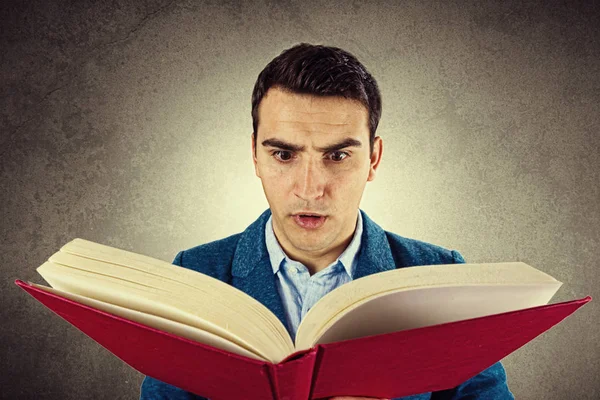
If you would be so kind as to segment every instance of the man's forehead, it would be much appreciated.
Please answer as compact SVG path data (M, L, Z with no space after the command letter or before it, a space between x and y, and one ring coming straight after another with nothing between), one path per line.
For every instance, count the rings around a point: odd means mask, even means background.
M305 144L319 146L324 146L330 144L339 142L341 140L350 138L360 142L364 142L368 140L369 134L368 129L353 128L351 125L329 125L323 124L319 125L313 124L309 126L302 124L295 126L289 123L287 126L279 125L268 125L266 124L259 127L259 143L268 140L275 140L284 141L290 143Z
M325 123L338 120L342 123L351 123L356 120L361 120L368 116L368 110L358 101L337 96L318 96L306 94L291 93L278 88L271 88L264 97L259 107L259 111L261 119L274 119L284 121L293 121L320 122Z

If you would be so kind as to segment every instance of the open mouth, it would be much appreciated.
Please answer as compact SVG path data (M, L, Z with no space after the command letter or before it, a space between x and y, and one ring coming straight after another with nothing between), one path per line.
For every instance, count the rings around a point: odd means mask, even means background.
M299 214L292 216L297 225L305 229L317 229L321 227L325 222L327 217L325 216L314 214Z

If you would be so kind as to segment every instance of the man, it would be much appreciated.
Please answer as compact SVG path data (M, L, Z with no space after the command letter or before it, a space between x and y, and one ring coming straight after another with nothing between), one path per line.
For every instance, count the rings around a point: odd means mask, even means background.
M252 151L255 173L260 179L270 208L242 233L181 252L176 256L174 264L202 272L227 282L259 300L280 317L293 338L303 316L324 295L342 284L369 274L407 266L464 262L459 253L384 231L358 208L366 183L374 179L381 160L383 149L382 139L375 135L381 113L381 100L377 83L355 57L339 48L301 44L285 51L269 63L259 75L252 96ZM501 364L497 363L458 387L440 392L419 394L409 399L514 399L507 386L505 372ZM203 399L147 376L141 386L141 399ZM358 397L337 397L334 399L362 399Z

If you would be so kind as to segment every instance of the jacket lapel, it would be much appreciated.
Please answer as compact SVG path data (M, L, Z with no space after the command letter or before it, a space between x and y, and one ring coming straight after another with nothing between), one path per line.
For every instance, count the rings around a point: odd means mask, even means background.
M274 275L266 247L265 238L265 225L271 213L269 208L263 214L242 233L234 254L232 265L232 285L242 291L259 301L278 317L285 327L287 325L286 318L282 302L277 289Z
M361 246L357 256L358 258L356 267L353 273L353 280L358 279L371 274L396 269L389 243L384 230L378 225L370 219L364 211L360 210L363 221L363 233L361 239Z

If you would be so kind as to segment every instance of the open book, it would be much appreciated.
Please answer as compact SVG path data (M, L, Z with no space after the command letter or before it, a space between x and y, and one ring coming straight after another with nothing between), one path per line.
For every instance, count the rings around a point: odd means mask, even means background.
M315 398L335 395L340 389L331 390L332 377L317 388L317 371L326 361L317 350L342 348L339 357L353 346L362 348L370 342L372 347L364 352L393 351L393 343L414 346L430 333L438 345L445 340L449 346L479 346L480 353L487 339L481 329L489 325L489 334L495 336L493 330L512 329L512 338L492 357L479 357L468 365L471 370L442 383L429 383L417 390L441 390L445 386L458 384L484 369L560 321L591 298L545 307L562 283L525 263L457 264L402 268L371 275L350 282L330 292L315 304L300 323L294 343L281 321L265 306L240 290L212 277L145 256L76 238L64 246L37 270L52 287L18 281L18 285L128 363L143 373L214 399L249 392L250 398L284 398L287 385L294 398ZM183 371L167 374L148 356L154 350L163 363L170 357L170 367L179 362L181 369L194 369L193 360L181 361L196 352L195 364L211 361L212 374L224 376L239 367L246 376L236 380L253 379L251 369L258 366L257 375L266 375L264 388L270 395L266 397L255 381L252 388L215 389L218 379L205 375L205 390L202 385L202 376L190 377L194 382L182 382ZM391 397L410 394L403 384L392 393L379 383L374 393L359 389L354 394ZM228 364L227 359L241 363L219 372L214 363ZM519 325L520 318L530 325L528 330ZM156 348L166 339L169 347ZM360 357L355 351L345 357ZM413 334L413 343L405 342Z

